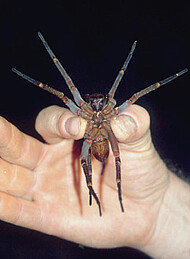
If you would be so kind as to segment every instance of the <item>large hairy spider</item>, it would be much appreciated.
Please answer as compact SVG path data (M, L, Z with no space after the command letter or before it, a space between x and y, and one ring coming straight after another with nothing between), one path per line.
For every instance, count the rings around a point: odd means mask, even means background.
M89 204L92 205L92 195L95 200L99 208L99 214L102 215L101 204L93 188L92 183L91 152L95 158L101 162L104 169L105 162L109 154L109 146L108 141L110 142L112 151L115 158L116 174L116 179L118 192L118 196L122 213L124 209L122 201L121 186L121 163L118 143L110 124L110 118L119 115L135 102L139 98L180 76L189 70L185 69L174 75L152 85L134 94L131 98L127 100L121 105L115 108L116 102L114 99L114 95L117 88L131 59L136 46L136 40L133 44L130 52L127 58L117 76L109 92L105 97L103 94L94 94L88 95L88 101L86 102L83 100L78 90L74 85L72 81L48 45L41 33L38 34L51 58L65 80L73 96L75 103L62 93L38 81L33 79L13 68L12 70L20 76L32 83L60 98L74 114L80 116L87 121L87 124L84 137L80 159L81 159L81 163L86 179L87 186L89 190Z

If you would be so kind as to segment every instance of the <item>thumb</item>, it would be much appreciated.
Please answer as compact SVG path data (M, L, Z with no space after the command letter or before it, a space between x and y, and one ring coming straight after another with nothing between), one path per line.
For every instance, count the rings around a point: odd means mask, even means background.
M150 125L150 118L148 112L143 108L137 105L132 105L124 112L121 115L114 117L110 120L112 129L117 139L120 143L124 143L128 145L129 149L134 149L138 151L141 148L145 145L149 138L150 141L149 127Z
M76 116L71 112L68 109L57 106L54 105L46 108L41 111L36 118L35 127L37 131L43 138L46 142L50 144L57 143L63 140L64 139L76 139L74 140L81 139L84 135L84 134L86 126L86 121L80 117Z

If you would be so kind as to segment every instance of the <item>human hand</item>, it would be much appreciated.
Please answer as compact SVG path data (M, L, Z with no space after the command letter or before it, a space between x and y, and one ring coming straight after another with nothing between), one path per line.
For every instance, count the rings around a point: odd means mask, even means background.
M100 176L101 164L94 159L92 163L93 171L93 185L96 192L101 198L103 210L103 217L99 216L97 205L94 200L92 206L88 206L88 190L86 186L85 178L80 167L78 173L74 170L73 161L74 156L73 147L74 139L81 139L84 134L86 123L83 119L74 117L72 113L65 109L55 106L49 107L40 113L36 121L36 128L48 144L43 143L21 132L1 117L0 124L1 131L0 142L0 201L0 219L15 224L53 235L92 247L106 247L129 246L140 248L148 244L154 232L160 207L169 183L168 177L170 173L155 150L151 141L149 126L149 117L146 111L137 105L133 105L122 114L111 121L112 128L119 142L121 158L122 180L122 195L125 212L121 213L116 187L114 158L110 150L108 161L103 177ZM76 169L79 163L75 163Z

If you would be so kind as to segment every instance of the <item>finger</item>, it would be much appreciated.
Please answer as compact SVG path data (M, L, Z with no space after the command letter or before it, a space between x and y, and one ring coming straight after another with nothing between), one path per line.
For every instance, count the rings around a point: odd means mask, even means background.
M137 105L132 105L124 112L122 114L111 119L111 125L114 132L118 141L125 143L131 143L135 142L139 140L145 136L149 130L150 122L150 118L148 112L143 108Z
M35 176L31 171L26 168L18 166L18 165L11 164L7 162L2 159L0 159L0 191L5 192L12 195L22 197L24 197L31 200L31 196L30 192L34 184Z
M5 160L12 163L26 167L32 169L37 165L43 154L44 150L44 144L43 144L39 141L23 133L19 130L12 124L2 117L0 117L0 156Z
M42 217L41 214L40 208L34 202L15 197L5 193L0 192L0 219L6 222L33 229L40 230Z
M67 109L57 106L51 106L42 110L38 115L36 120L36 124L35 126L37 131L43 138L47 143L55 143L59 142L65 138L68 139L81 139L84 135L86 125L86 121L83 119L75 115Z

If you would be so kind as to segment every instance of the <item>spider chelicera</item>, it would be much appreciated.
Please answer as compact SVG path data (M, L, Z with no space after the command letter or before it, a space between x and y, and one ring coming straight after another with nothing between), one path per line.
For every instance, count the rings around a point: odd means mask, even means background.
M116 102L114 99L114 95L117 88L131 59L136 46L136 41L134 42L127 58L117 76L109 92L106 96L102 94L94 94L88 95L88 101L86 102L83 100L78 90L75 86L63 67L52 51L40 32L38 34L51 58L65 80L73 96L75 103L61 92L54 89L45 84L33 79L13 68L12 70L20 76L43 89L57 96L67 105L71 112L81 117L87 121L80 159L81 163L86 179L87 186L89 190L89 204L92 205L92 195L95 200L99 208L99 214L102 215L101 203L93 188L92 181L91 152L95 158L101 162L104 169L105 162L109 154L109 140L112 151L115 158L116 174L116 180L121 211L124 212L124 209L122 201L121 186L121 163L118 143L110 124L110 118L119 115L135 102L139 98L182 75L188 71L186 68L178 73L152 85L134 94L131 98L127 100L121 105L115 108Z

